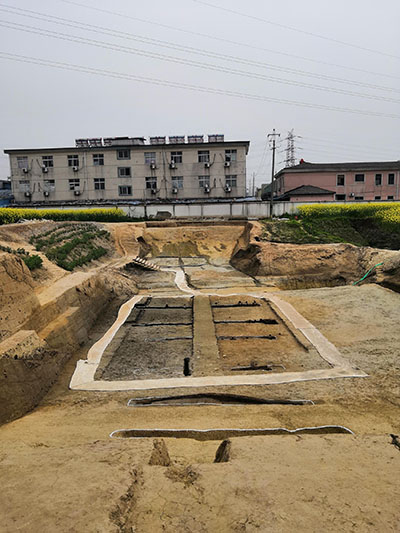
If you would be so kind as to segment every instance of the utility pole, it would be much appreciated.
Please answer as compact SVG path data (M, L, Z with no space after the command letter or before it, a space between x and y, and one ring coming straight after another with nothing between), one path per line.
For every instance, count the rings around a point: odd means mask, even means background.
M274 194L274 189L275 181L274 183L275 165L275 160L276 142L276 138L280 137L280 133L276 133L275 128L274 128L272 133L267 135L270 145L272 152L272 165L271 180L270 203L270 217L272 218L273 214Z

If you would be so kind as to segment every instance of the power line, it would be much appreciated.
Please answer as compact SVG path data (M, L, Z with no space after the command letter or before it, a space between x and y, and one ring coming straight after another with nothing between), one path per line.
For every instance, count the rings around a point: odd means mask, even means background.
M153 45L203 56L225 60L241 64L248 65L309 77L362 87L392 92L400 93L399 89L361 82L356 80L350 80L322 74L309 72L252 60L231 55L218 53L211 51L152 38L140 35L124 32L101 26L99 26L35 11L15 7L0 3L0 11L13 14L14 15L28 17L58 25L67 26L77 29L84 29L95 33Z
M348 143L339 143L336 141L332 141L328 139L313 137L306 136L302 136L303 139L307 141L312 141L313 143L326 144L330 146L348 147L352 147L364 149L374 149L377 147L364 144L358 145L360 144ZM400 149L397 147L395 148L380 148L385 151L392 152Z
M332 156L332 158L342 157L348 160L351 158L351 161L354 161L366 158L365 154L360 158L354 156L354 152L342 152L338 149L326 150L322 148L317 148L306 146L302 146L303 153L317 153L325 154L328 156ZM383 157L371 157L370 154L367 158L369 160L373 159L375 160L380 159L384 161L388 159L388 156Z
M376 153L377 148L369 149L365 149L353 147L342 147L334 145L326 145L315 143L305 140L303 140L303 148L309 148L310 146L317 149L331 152L332 153L356 154L360 154L364 156L369 156L373 153ZM379 154L386 154L383 158L393 158L393 156L398 150L387 151L386 153L384 149L379 149Z
M18 55L0 51L0 58L27 63L36 64L60 69L80 72L113 78L139 82L205 93L234 97L248 100L269 102L330 111L349 113L368 116L400 119L400 115L390 114L386 114L378 112L331 106L320 104L295 101L270 97L262 95L252 94L196 85L174 82L167 80L139 76L90 67L65 63L27 56Z
M294 27L275 22L259 17L220 6L212 4L203 0L192 0L195 2L209 7L227 12L247 18L285 29L324 40L350 47L371 53L375 53L381 55L392 58L400 59L400 56L399 56L378 50L372 49L355 44L333 38L320 34L304 30Z
M272 82L326 92L330 92L355 97L381 101L400 104L400 100L384 96L372 95L312 84L305 83L287 79L274 77L236 69L176 57L124 46L67 34L25 25L8 21L0 21L0 26L6 28L71 42L93 46L105 49L137 55L174 63L230 74L243 77L269 81Z
M357 72L394 79L400 79L400 76L395 76L391 74L380 72L375 72L363 69L328 62L311 58L305 56L301 56L280 51L257 46L244 42L237 41L185 29L146 19L135 17L126 13L121 13L114 11L92 6L90 6L71 0L58 0L61 2L72 5L118 17L125 19L132 20L155 26L173 30L183 33L203 37L217 41L244 47L255 50L265 51L271 53L327 66L331 66L348 70L353 72Z

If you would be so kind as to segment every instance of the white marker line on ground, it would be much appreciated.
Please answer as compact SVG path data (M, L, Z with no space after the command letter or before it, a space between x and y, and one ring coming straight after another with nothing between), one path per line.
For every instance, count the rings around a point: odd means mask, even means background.
M368 377L365 373L352 367L350 363L344 359L334 345L324 337L320 331L295 310L292 305L273 295L263 296L278 306L280 310L293 325L298 330L305 335L318 352L322 358L332 365L333 369L316 370L259 375L215 376L118 381L94 380L95 374L105 350L128 317L133 308L145 295L137 295L121 306L116 321L101 339L89 350L87 360L79 360L70 383L70 388L76 390L116 391L135 390L219 386L266 385L339 378L347 378ZM193 295L215 295L216 293L204 293L191 289L187 284L184 271L180 269L165 269L165 271L175 271L175 285L183 292ZM230 293L223 296L244 296L244 293ZM247 296L260 298L260 294L248 293Z

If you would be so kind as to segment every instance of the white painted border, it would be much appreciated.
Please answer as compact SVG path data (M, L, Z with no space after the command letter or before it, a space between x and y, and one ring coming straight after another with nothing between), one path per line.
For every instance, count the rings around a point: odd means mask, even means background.
M318 352L321 357L331 365L331 369L313 370L298 372L289 372L264 375L239 375L171 378L138 380L114 381L95 380L94 377L104 351L110 343L119 329L127 319L134 306L147 295L136 295L121 306L116 320L103 337L92 346L88 353L87 359L78 361L73 375L70 382L70 389L77 390L113 391L183 388L218 386L268 385L328 379L367 377L367 374L353 367L342 356L335 346L323 336L321 332L295 310L292 305L273 294L269 295L263 295L251 293L230 293L222 296L249 296L257 298L261 297L274 303L280 311L310 342ZM183 292L193 296L198 294L217 295L217 293L205 293L191 289L187 284L183 269L164 269L175 272L175 284Z

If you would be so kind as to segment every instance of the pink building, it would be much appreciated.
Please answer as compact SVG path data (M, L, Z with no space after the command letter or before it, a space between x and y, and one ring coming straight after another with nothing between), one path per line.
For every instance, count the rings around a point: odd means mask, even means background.
M400 176L400 161L378 162L330 163L312 163L301 160L299 164L292 167L287 167L279 171L275 176L274 193L276 199L296 202L307 201L359 201L400 200L399 192ZM262 197L269 197L268 189Z

